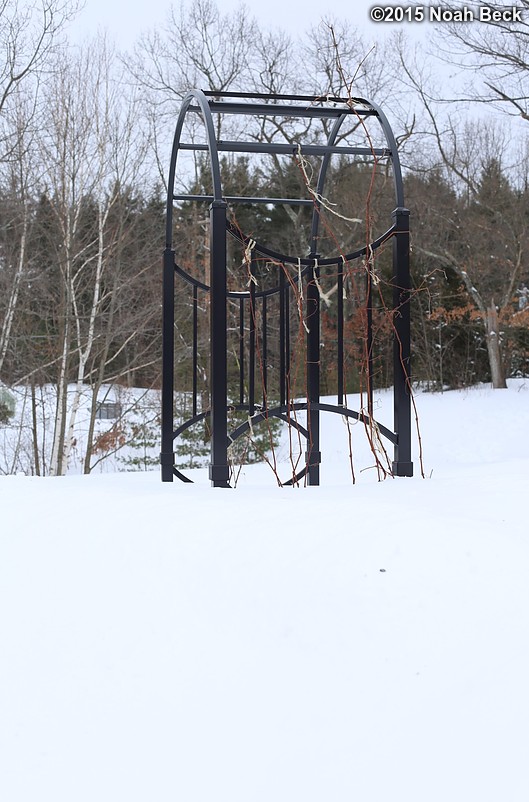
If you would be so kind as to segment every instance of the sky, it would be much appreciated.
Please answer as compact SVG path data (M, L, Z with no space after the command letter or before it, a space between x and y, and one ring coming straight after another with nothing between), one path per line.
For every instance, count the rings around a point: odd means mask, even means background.
M131 47L141 32L163 23L166 14L171 5L170 0L111 0L85 0L84 8L71 28L72 36L76 39L95 34L99 28L106 30L116 42L119 47L126 48ZM327 14L337 17L348 18L362 29L365 35L375 37L388 31L387 23L374 23L370 21L369 10L373 4L373 0L357 0L353 3L346 0L334 0L331 6L319 0L291 0L287 3L282 0L268 0L264 2L256 2L251 0L245 4L265 27L282 27L292 34L306 29L316 24ZM241 4L236 0L217 0L217 4L222 11L227 12L236 8ZM412 23L403 23L407 32L419 34L423 29L424 24Z

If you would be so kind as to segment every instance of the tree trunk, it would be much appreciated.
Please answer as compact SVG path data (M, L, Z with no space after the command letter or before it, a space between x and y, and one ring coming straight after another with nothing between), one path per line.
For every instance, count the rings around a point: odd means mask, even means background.
M37 407L35 383L34 375L31 378L31 401L32 423L32 440L34 464L35 475L40 476L41 474L38 441L38 422Z
M490 307L486 308L485 323L485 333L493 389L507 389L505 370L502 357L499 339L499 324L496 306L492 300Z
M28 228L28 211L25 205L24 210L23 228L20 243L20 251L16 271L14 276L4 321L0 334L0 374L7 353L11 332L17 306L21 279L24 270L26 255L26 247Z

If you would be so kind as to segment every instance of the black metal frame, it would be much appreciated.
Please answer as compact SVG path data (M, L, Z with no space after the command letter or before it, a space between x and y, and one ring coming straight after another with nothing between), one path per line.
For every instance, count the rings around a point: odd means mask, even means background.
M211 445L210 480L214 487L229 487L228 445L266 417L279 417L307 439L305 465L296 478L306 477L307 485L319 485L320 447L320 411L327 411L373 423L394 446L393 475L412 476L411 442L409 212L404 205L402 176L395 139L385 115L377 105L364 99L319 98L314 96L284 95L259 95L243 93L209 93L194 89L184 98L176 126L168 180L166 240L163 263L163 355L161 472L163 482L173 481L174 475L183 481L192 481L175 467L173 440L190 426L206 417L210 417ZM286 379L290 354L288 325L282 300L280 304L281 355L279 375L280 395L279 404L269 408L265 389L262 406L258 408L255 399L255 334L254 315L249 314L249 381L246 401L244 387L244 303L248 301L252 311L258 298L262 298L263 340L266 379L267 297L274 292L285 298L284 273L280 271L278 288L259 292L252 284L247 292L227 292L226 237L228 233L245 245L249 245L249 238L239 232L227 219L227 206L236 203L309 205L313 207L310 253L303 258L277 253L252 240L253 253L270 257L281 263L298 265L306 285L306 318L310 321L306 337L306 403L289 400ZM320 403L320 299L318 281L320 266L337 265L338 282L344 273L338 267L347 261L364 257L389 239L393 239L394 414L394 432L374 421L372 398L372 363L368 369L368 414L348 409L344 404L343 347L343 292L338 285L338 388L336 405ZM372 155L386 158L392 165L396 205L391 227L369 245L344 256L320 259L317 252L319 221L319 200L323 195L327 171L332 154ZM315 199L223 196L218 152L227 152L320 155L322 159ZM322 118L335 121L325 145L222 141L216 137L213 117L217 114L270 115L286 117ZM210 201L210 287L196 280L178 265L173 247L173 203L183 201ZM174 431L175 282L176 275L193 285L193 415ZM247 410L249 422L228 433L228 411L234 407L228 404L227 359L227 297L238 297L240 306L240 402L235 408ZM210 409L197 412L197 289L210 292ZM213 195L177 195L174 191L178 152L209 150ZM342 125L351 116L377 118L387 143L387 148L346 147L335 144ZM189 144L180 142L187 113L200 113L205 125L207 144ZM292 416L292 411L307 410L307 429ZM368 296L368 343L372 342L371 321L371 303Z

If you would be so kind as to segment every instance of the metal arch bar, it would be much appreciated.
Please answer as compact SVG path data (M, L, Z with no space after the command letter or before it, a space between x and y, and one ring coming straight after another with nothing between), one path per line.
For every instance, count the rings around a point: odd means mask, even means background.
M173 475L175 476L183 482L186 483L194 483L193 480L188 477L184 474L179 471L174 465L173 468Z
M271 417L275 417L284 421L287 425L292 426L309 442L309 433L305 427L288 414L289 410L306 411L309 405L305 402L297 402L286 406L282 406L259 412L253 415L246 421L229 434L230 441L234 442L250 429L250 424L255 425ZM393 444L397 444L398 438L396 434L380 423L366 415L337 405L322 403L314 405L321 411L330 412L354 419L367 424L374 423L380 432ZM210 416L210 410L194 416L176 429L173 434L173 440L187 429L196 423ZM192 481L173 466L173 474L183 481L192 483ZM230 408L240 412L249 409L248 405L238 405ZM306 474L309 466L305 466L296 477L297 482ZM293 480L288 480L285 485L291 484Z
M173 206L172 197L174 193L174 187L179 143L187 108L182 105L177 120L173 141L169 171L166 208L166 249L172 249L172 238Z
M293 486L295 481L296 484L307 474L308 470L308 465L305 465L295 476L291 478L287 481L283 483L283 486Z
M397 231L394 224L388 230L381 235L368 246L364 246L348 254L336 256L328 258L319 258L317 263L321 266L329 266L355 260L366 253L368 249L375 249L379 247ZM295 257L271 250L257 241L253 247L253 250L276 261L286 264L301 265L305 267L313 267L315 258L307 257L299 259ZM229 231L232 236L243 244L247 245L251 238L243 234L228 221L227 226Z
M385 136L391 156L390 157L392 162L396 203L397 207L405 207L402 173L399 155L395 137L386 115L376 103L370 102L371 107L376 111L376 114Z
M334 405L323 403L319 403L318 406L321 411L326 411L340 414L346 417L350 417L368 425L374 424L383 436L384 435L394 446L398 441L398 436L384 425L378 422L373 418L368 415Z
M296 421L291 419L286 413L290 409L298 409L296 404L275 407L269 410L263 410L254 414L250 418L252 425L256 424L264 420L268 417L276 417L293 426L306 438L310 435L304 426ZM190 419L179 426L173 433L173 439L177 438L185 431L192 426L210 416L210 409L194 416ZM250 424L247 420L232 431L229 437L230 442L235 442L236 439L249 430ZM237 405L229 406L228 410L236 411L240 412L249 411L249 404L239 404Z
M199 288L207 292L211 291L210 290L210 286L191 276L182 268L174 261L174 271L184 279L188 283L195 287Z
M300 424L283 413L276 413L273 417L280 419L297 429L304 438L308 439L309 435L307 430ZM239 431L240 427L231 434L230 438L231 442L235 442L235 440L249 429L249 423L242 424L243 430ZM186 483L193 483L193 480L188 477L173 466L173 474L182 481ZM190 425L207 416L209 412L200 415L185 424L184 427L180 427L177 431L184 430ZM294 478L297 483L306 473L307 469L306 465ZM288 486L293 484L294 477L281 484ZM263 420L270 416L271 413L263 414ZM255 416L252 416L252 424L253 426Z
M294 485L294 482L298 483L307 473L307 465L302 470L298 472L295 476L286 481L281 483L281 486L285 487ZM181 472L175 467L173 465L173 474L184 483L194 483L193 480Z
M272 416L283 420L287 425L292 426L298 430L300 434L308 440L309 434L305 427L301 424L288 416L288 415L278 409L258 413L251 416L252 425ZM173 439L175 439L193 425L210 416L210 410L195 415L176 429L173 434ZM238 427L228 436L230 442L234 442L250 428L248 421ZM173 475L182 481L188 483L194 483L191 479L181 472L173 464L172 471ZM229 408L238 411L249 411L249 405L245 404L241 404ZM296 478L297 481L305 474L305 468ZM285 485L290 484L293 480L288 480Z
M308 431L299 423L286 414L290 411L306 411L309 405L307 402L296 402L291 404L279 406L257 413L234 430L230 436L234 440L250 428L250 423L254 425L269 417L278 417L284 420L298 430L308 439L309 435ZM352 418L368 425L373 423L384 437L385 436L392 444L397 444L398 439L397 435L385 426L374 419L363 413L333 404L321 403L321 402L314 405L319 411L330 412L343 416Z
M211 284L210 329L211 344L210 355L211 407L212 427L210 477L214 486L229 487L229 470L227 456L227 423L225 411L227 399L226 299L226 203L223 199L218 149L210 104L201 90L192 89L183 99L174 136L167 195L166 250L164 265L164 277L172 255L174 265L174 254L171 249L173 230L173 201L176 166L185 115L191 109L201 111L206 131L214 198L210 208L210 276ZM164 315L163 333L162 424L162 472L164 481L172 480L172 472L168 475L170 459L174 462L174 456L167 447L173 422L174 360L174 293L170 295L169 276L164 282L164 310L172 306L172 310ZM174 282L174 270L171 275Z
M172 436L173 440L179 436L185 431L193 425L201 421L210 416L210 410L208 409L207 411L194 415L194 416L180 425L177 429L173 431Z
M204 94L201 90L191 90L188 97L191 102L193 96L198 102L201 110L204 116L204 121L207 137L207 147L210 154L214 201L222 201L222 189L218 151L218 147L210 104ZM190 104L187 110L191 110Z
M208 142L210 146L210 161L214 194L215 198L221 199L222 193L219 162L212 117L208 102L204 94L198 90L191 90L184 98L178 116L173 140L167 190L166 217L166 243L163 260L162 347L162 357L161 452L160 457L162 482L172 482L174 471L174 453L172 447L172 431L174 420L174 299L175 254L172 249L173 229L173 199L177 160L180 142L185 117L193 100L198 103L203 112Z
M280 263L297 265L299 261L303 267L301 275L304 276L314 265L314 259L308 258L297 259L291 256L281 254L256 243L254 251L269 257ZM367 252L367 247L363 246L355 252L342 256L317 260L320 266L328 266L356 260ZM183 278L186 282L209 293L210 286L191 276L174 261L174 271ZM397 232L394 225L369 245L369 250L376 250L387 240ZM242 235L228 223L228 231L242 244L248 244L249 237ZM250 291L227 291L227 298L250 298ZM256 292L254 297L258 298L276 294L279 290L279 286ZM297 284L299 273L291 277L293 282Z
M183 99L176 125L172 149L168 181L166 220L166 248L172 248L172 208L177 160L178 154L181 147L180 139L186 114L190 110L203 112L204 122L206 128L207 144L205 148L209 149L211 160L211 170L213 186L213 198L218 201L222 200L222 192L219 160L213 121L209 104L206 97L202 91L193 89ZM193 100L197 102L198 106L191 106Z
M246 421L229 434L231 442L235 442L240 437L246 433L250 428L250 421L253 426L271 417L280 419L297 430L307 441L309 437L309 431L300 423L285 413L285 410L292 409L296 406L294 405L289 406L284 405L259 412L250 417L249 421Z

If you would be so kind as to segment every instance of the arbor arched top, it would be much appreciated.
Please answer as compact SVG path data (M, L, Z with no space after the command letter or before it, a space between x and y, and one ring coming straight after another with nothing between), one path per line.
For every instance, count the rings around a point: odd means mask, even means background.
M363 98L346 98L303 95L269 95L246 93L207 92L193 88L183 99L175 130L168 181L166 229L166 247L172 248L172 231L173 205L175 201L196 201L234 204L309 205L313 207L311 238L311 254L316 254L321 204L330 160L333 155L366 156L388 159L392 166L396 208L405 207L401 166L395 137L385 114L377 104ZM228 196L223 193L219 157L220 152L265 154L322 157L316 188L311 198L299 198ZM263 117L310 118L335 121L325 144L306 144L295 142L225 140L216 136L213 114ZM182 151L209 152L213 195L175 194L175 183L178 154ZM365 118L375 117L380 125L387 147L374 147L366 130L367 147L336 145L341 127L352 117L356 117L365 130ZM202 114L206 133L206 143L189 143L181 141L185 118L188 113Z

